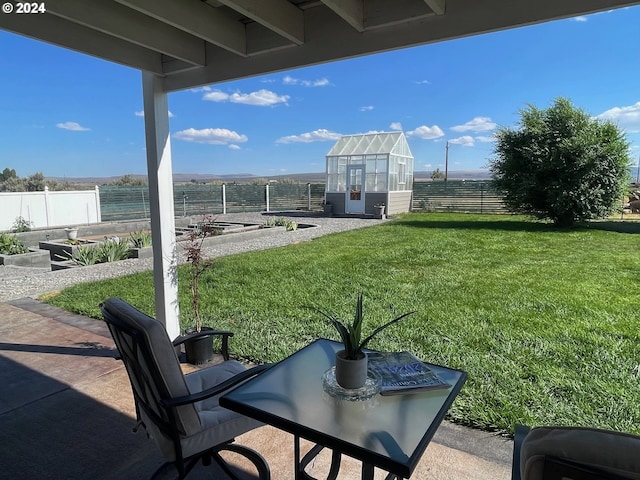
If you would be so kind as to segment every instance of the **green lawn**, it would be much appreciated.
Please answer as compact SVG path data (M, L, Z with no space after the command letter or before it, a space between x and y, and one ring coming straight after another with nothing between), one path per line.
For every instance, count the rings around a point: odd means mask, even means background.
M600 223L565 231L519 216L433 214L407 214L392 222L270 250L220 258L201 286L202 311L212 325L237 332L230 345L234 355L257 361L277 361L319 336L336 338L335 331L304 305L318 306L351 316L359 291L365 292L365 331L410 309L419 312L387 330L369 346L385 350L410 350L422 359L468 371L468 381L450 411L451 420L487 430L512 431L514 423L584 425L640 433L640 396L638 386L640 363L639 298L640 224ZM98 303L109 296L120 296L153 315L152 273L146 273L70 287L47 301L72 311L99 317ZM191 314L186 271L180 267L180 305L185 319Z

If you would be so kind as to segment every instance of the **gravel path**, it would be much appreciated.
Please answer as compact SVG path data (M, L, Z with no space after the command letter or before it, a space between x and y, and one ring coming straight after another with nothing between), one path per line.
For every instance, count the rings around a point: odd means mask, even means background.
M0 302L26 297L36 297L45 293L58 291L68 286L88 281L117 277L136 272L152 269L152 259L131 259L91 266L55 271L40 269L0 266ZM308 240L327 234L376 225L386 220L324 217L316 214L307 214L303 212L281 212L276 214L250 213L220 215L215 218L220 221L254 223L263 224L268 218L275 217L289 218L299 223L312 224L317 227L300 229L292 232L284 232L274 235L228 243L203 249L206 257L217 257L249 251L266 249ZM181 263L183 255L179 252Z

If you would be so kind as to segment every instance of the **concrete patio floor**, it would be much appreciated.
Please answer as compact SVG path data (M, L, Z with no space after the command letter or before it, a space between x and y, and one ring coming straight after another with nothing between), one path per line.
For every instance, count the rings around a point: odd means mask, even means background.
M60 310L27 298L0 304L0 479L129 479L148 478L163 462L160 453L142 430L134 435L135 413L129 382L104 323ZM477 479L506 480L510 478L512 441L444 422L411 477L417 479ZM237 442L254 448L268 460L274 480L293 480L293 437L266 425L237 438ZM188 478L196 480L202 478L223 480L228 478L214 466L199 467ZM346 458L339 479L359 479L360 463ZM328 466L328 455L321 455L308 469L309 473L321 479ZM230 458L240 469L244 465L241 459ZM384 478L384 472L376 471L376 478Z

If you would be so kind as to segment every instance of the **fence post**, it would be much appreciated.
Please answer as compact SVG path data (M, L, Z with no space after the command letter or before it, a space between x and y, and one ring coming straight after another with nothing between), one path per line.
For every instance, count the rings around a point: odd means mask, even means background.
M483 211L483 201L484 183L480 183L480 194L481 192L480 201L480 212L482 215Z
M97 223L101 223L101 215L100 194L99 187L97 184L95 187L95 196L96 206L95 204L96 212L96 219Z
M48 192L49 194L49 190L48 186L44 186L44 195L45 211L46 223L46 227L50 227L50 212L49 197Z
M266 184L265 187L266 208L266 212L268 212L270 211L269 192L269 184Z
M308 198L307 205L307 210L310 211L311 211L311 183L307 183L307 200Z
M225 214L227 213L226 198L226 185L224 182L221 187L222 189L222 213Z

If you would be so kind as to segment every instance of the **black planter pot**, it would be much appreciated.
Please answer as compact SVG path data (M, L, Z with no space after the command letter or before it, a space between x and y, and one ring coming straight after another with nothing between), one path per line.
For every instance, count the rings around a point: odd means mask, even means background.
M213 346L213 336L200 336L193 338L188 338L184 343L187 362L194 365L199 365L207 363L212 360L214 355ZM195 330L187 330L185 337L187 337L191 334L195 333ZM203 327L201 332L206 332L206 330L214 330L208 327Z

